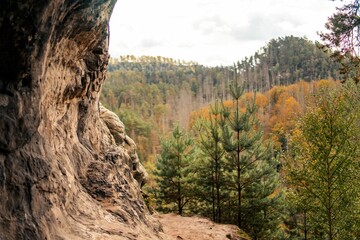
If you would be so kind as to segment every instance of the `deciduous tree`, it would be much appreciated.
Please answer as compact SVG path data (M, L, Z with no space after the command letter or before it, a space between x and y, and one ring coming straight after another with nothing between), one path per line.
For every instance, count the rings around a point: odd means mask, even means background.
M301 119L292 137L291 148L287 160L289 182L294 188L294 193L306 200L302 204L301 209L307 209L307 217L310 227L308 237L312 239L359 239L359 198L359 162L359 95L358 86L350 82L345 86L339 86L334 89L324 88L313 98L305 114Z

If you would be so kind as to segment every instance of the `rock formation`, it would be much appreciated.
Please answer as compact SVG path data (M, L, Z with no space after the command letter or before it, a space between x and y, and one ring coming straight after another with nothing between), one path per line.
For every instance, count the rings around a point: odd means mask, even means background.
M25 1L1 0L0 5L0 175L0 240L26 239L159 239L159 225L148 213L141 194L140 186L146 177L135 151L135 143L126 135L123 124L110 112L99 107L99 93L105 77L108 58L108 23L111 12L116 0L57 0Z

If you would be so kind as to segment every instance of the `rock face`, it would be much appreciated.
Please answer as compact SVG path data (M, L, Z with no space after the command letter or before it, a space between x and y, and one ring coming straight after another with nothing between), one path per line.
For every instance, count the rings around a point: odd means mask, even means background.
M126 135L124 125L110 111L99 107L99 93L105 77L108 54L108 21L116 0L57 0L25 1L1 0L0 5L0 175L0 239L159 239L160 226L148 213L141 194L140 185L146 180L146 174L137 158L135 143Z

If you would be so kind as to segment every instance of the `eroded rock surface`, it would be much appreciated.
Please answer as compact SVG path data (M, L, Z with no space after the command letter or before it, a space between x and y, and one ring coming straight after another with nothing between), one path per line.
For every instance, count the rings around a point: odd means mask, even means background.
M125 125L121 121L117 115L104 107L100 104L100 116L108 128L116 144L116 148L108 152L107 157L112 158L114 155L116 159L119 155L122 162L125 161L132 171L132 176L136 179L140 186L142 186L147 182L148 175L145 169L140 162L136 150L136 144L127 134L126 136Z
M107 121L111 113L103 109L99 109L99 93L105 77L108 58L108 23L111 12L116 0L59 0L25 1L1 0L0 5L0 175L0 239L159 239L160 227L148 213L141 194L140 185L147 179L136 154L136 146L121 127L121 122Z

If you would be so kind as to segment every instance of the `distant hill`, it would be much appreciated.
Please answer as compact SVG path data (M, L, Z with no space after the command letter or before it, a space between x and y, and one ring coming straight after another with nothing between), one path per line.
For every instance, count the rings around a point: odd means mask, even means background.
M247 57L242 60L235 63L241 74L243 80L248 83L249 90L268 90L274 86L293 84L300 80L309 81L321 79L339 79L339 64L332 59L329 52L325 52L318 47L319 43L310 41L305 38L301 38L292 36L286 36L286 37L270 40L268 44L255 53L253 56Z
M250 90L265 91L276 85L287 85L292 84L300 80L308 81L320 79L339 79L339 65L330 57L330 53L325 52L317 46L319 43L310 41L305 38L290 36L270 40L268 44L262 47L251 56L245 58L234 63L239 70L243 80L248 83ZM191 84L193 93L198 94L200 89L196 86L201 84L205 77L214 79L212 83L213 87L217 87L220 80L228 78L228 71L231 66L206 67L196 62L190 61L190 62L157 56L144 56L138 57L131 55L122 56L117 59L111 59L108 68L109 74L119 71L123 74L121 81L127 80L137 74L137 78L130 81L142 81L146 83L166 83L181 86L184 81Z
M234 66L236 66L240 80L246 83L247 90L264 92L278 85L286 86L302 80L306 82L321 79L339 79L339 66L330 58L330 54L322 51L312 42L307 39L291 36L274 39L251 56L238 61L232 66L207 67L195 62L189 62L156 56L123 56L117 59L111 59L108 68L107 79L103 85L101 100L102 104L118 114L127 127L129 135L136 141L139 147L139 154L145 161L151 157L151 153L156 153L159 141L159 137L167 133L176 122L186 128L189 123L189 116L192 111L208 105L218 98L229 99L228 85L234 78Z

